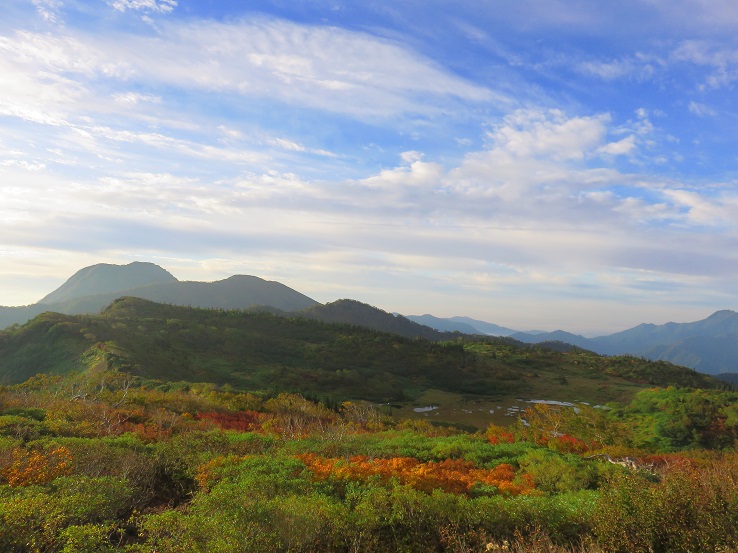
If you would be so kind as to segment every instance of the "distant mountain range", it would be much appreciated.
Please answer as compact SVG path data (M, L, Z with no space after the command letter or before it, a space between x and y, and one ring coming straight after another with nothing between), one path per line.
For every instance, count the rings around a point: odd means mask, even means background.
M459 316L448 318L441 318L428 314L418 316L416 315L407 315L407 319L440 331L449 332L459 332L467 334L489 335L496 336L509 336L518 332L514 330L494 324L466 317Z
M559 342L569 344L604 355L619 355L628 354L654 360L662 360L689 367L708 374L719 375L725 380L736 382L738 378L730 375L738 372L738 313L730 310L720 310L703 320L689 323L643 324L627 330L604 336L589 338L561 330L550 332L521 332L497 326L504 332L496 332L493 325L459 317L444 319L428 315L407 317L412 320L426 324L433 328L472 334L487 334L504 336L528 344Z
M408 316L408 319L441 331L500 336L506 336L520 342L531 344L561 342L605 355L616 355L629 354L653 360L663 360L696 369L701 372L716 375L732 383L738 383L738 313L728 310L721 310L703 320L689 323L669 323L662 325L642 324L630 329L609 335L589 338L561 330L551 332L533 331L523 332L464 317L441 318L430 315Z
M0 329L16 324L21 324L44 312L71 314L98 313L118 297L129 296L172 305L224 309L260 309L282 314L288 313L325 322L357 325L409 337L420 337L432 340L447 340L459 333L477 335L503 336L524 343L564 343L606 355L629 354L655 360L663 360L689 367L708 374L738 373L738 313L728 310L719 311L703 320L690 323L644 324L611 335L589 338L560 330L552 332L529 331L523 332L467 317L440 318L429 314L405 316L388 313L355 300L343 299L324 305L278 282L264 280L255 276L238 275L216 282L180 281L164 269L152 263L136 262L126 265L99 264L79 270L60 287L35 304L21 307L0 307Z
M561 341L605 355L629 354L655 360L663 360L689 367L708 374L738 373L738 313L730 310L721 310L700 321L685 323L667 323L662 325L642 324L630 329L609 335L591 338L562 331L537 334L515 333L509 337L527 343L536 343L544 341Z
M282 311L296 311L319 305L316 301L278 282L264 280L254 276L237 275L215 282L180 281L164 269L152 263L135 262L127 265L98 264L80 270L71 277L59 288L46 296L36 304L20 307L0 307L0 329L16 324L21 324L44 312L56 312L66 314L98 313L116 299L123 296L130 296L173 305L209 308L236 309L247 309L262 305L272 307Z

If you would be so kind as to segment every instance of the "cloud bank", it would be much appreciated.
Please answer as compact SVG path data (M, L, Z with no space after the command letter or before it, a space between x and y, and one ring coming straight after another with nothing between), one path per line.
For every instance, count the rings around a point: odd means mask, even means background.
M511 55L515 42L542 28L568 34L583 24L596 31L611 14L591 8L556 10L533 1L525 4L541 16L525 26L516 9L507 14L510 30L493 41L473 3L461 3L453 29L459 56L432 57L438 46L403 26L348 24L335 19L322 23L243 11L222 18L193 16L174 0L116 0L104 4L107 32L98 32L60 2L38 1L28 8L14 2L16 17L0 26L0 286L10 291L0 304L30 303L85 264L143 259L158 262L182 278L209 280L243 272L281 281L324 302L349 296L395 311L467 315L518 328L559 327L582 332L615 331L632 324L734 307L738 199L733 174L707 158L708 147L720 145L726 92L738 75L735 45L719 38L677 36L653 45L572 51L534 46ZM713 21L726 6L684 1L677 6L698 9L699 20ZM684 73L675 93L662 103L664 86ZM37 274L37 286L19 285L23 275ZM662 14L666 5L653 0L647 9ZM461 54L480 57L477 66L459 60ZM35 18L31 25L17 13Z

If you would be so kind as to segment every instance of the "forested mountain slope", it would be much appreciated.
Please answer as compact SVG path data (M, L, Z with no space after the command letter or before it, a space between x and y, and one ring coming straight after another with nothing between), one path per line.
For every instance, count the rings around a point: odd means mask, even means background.
M604 357L582 350L555 351L502 338L437 342L409 338L356 326L323 323L302 317L285 317L267 313L190 308L159 304L136 298L117 299L101 316L43 314L24 326L0 333L0 383L19 383L38 373L65 373L103 367L119 369L144 378L172 381L214 382L248 390L270 389L382 401L399 400L430 388L456 393L500 397L531 397L544 390L549 394L555 389L559 399L575 398L595 402L628 399L637 389L650 385L674 385L709 388L721 386L717 381L688 369L661 362L654 363L630 357Z

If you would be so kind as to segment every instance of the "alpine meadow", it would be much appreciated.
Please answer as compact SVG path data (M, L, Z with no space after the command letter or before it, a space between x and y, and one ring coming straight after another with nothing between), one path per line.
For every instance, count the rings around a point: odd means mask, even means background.
M322 305L285 286L253 277L227 278L228 294L219 283L188 283L180 301L196 298L208 307L179 306L124 294L96 313L83 309L118 288L173 295L162 283L163 268L135 262L126 266L98 265L82 269L48 297L75 314L47 311L0 332L0 479L0 544L7 551L658 551L732 550L736 543L738 503L738 395L728 382L671 363L627 355L606 357L563 342L524 343L508 337L442 332L350 299ZM263 304L264 296L284 306L293 301L292 311ZM229 301L242 301L240 309L211 305ZM163 280L177 291L180 282L168 277Z
M617 2L518 0L265 0L254 2L187 0L4 0L0 8L0 553L738 553L738 134L738 10L731 0L624 0Z

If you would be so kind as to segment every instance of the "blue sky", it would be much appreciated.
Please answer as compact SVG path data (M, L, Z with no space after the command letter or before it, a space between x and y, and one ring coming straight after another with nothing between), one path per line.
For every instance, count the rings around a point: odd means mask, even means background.
M519 329L563 329L588 334L609 333L645 322L692 321L719 309L737 309L738 241L737 141L738 13L732 0L625 0L618 3L546 0L366 1L5 0L0 8L0 305L21 305L38 300L80 268L98 262L155 261L183 280L215 280L235 274L250 274L282 282L322 302L348 297L404 314L465 315Z

